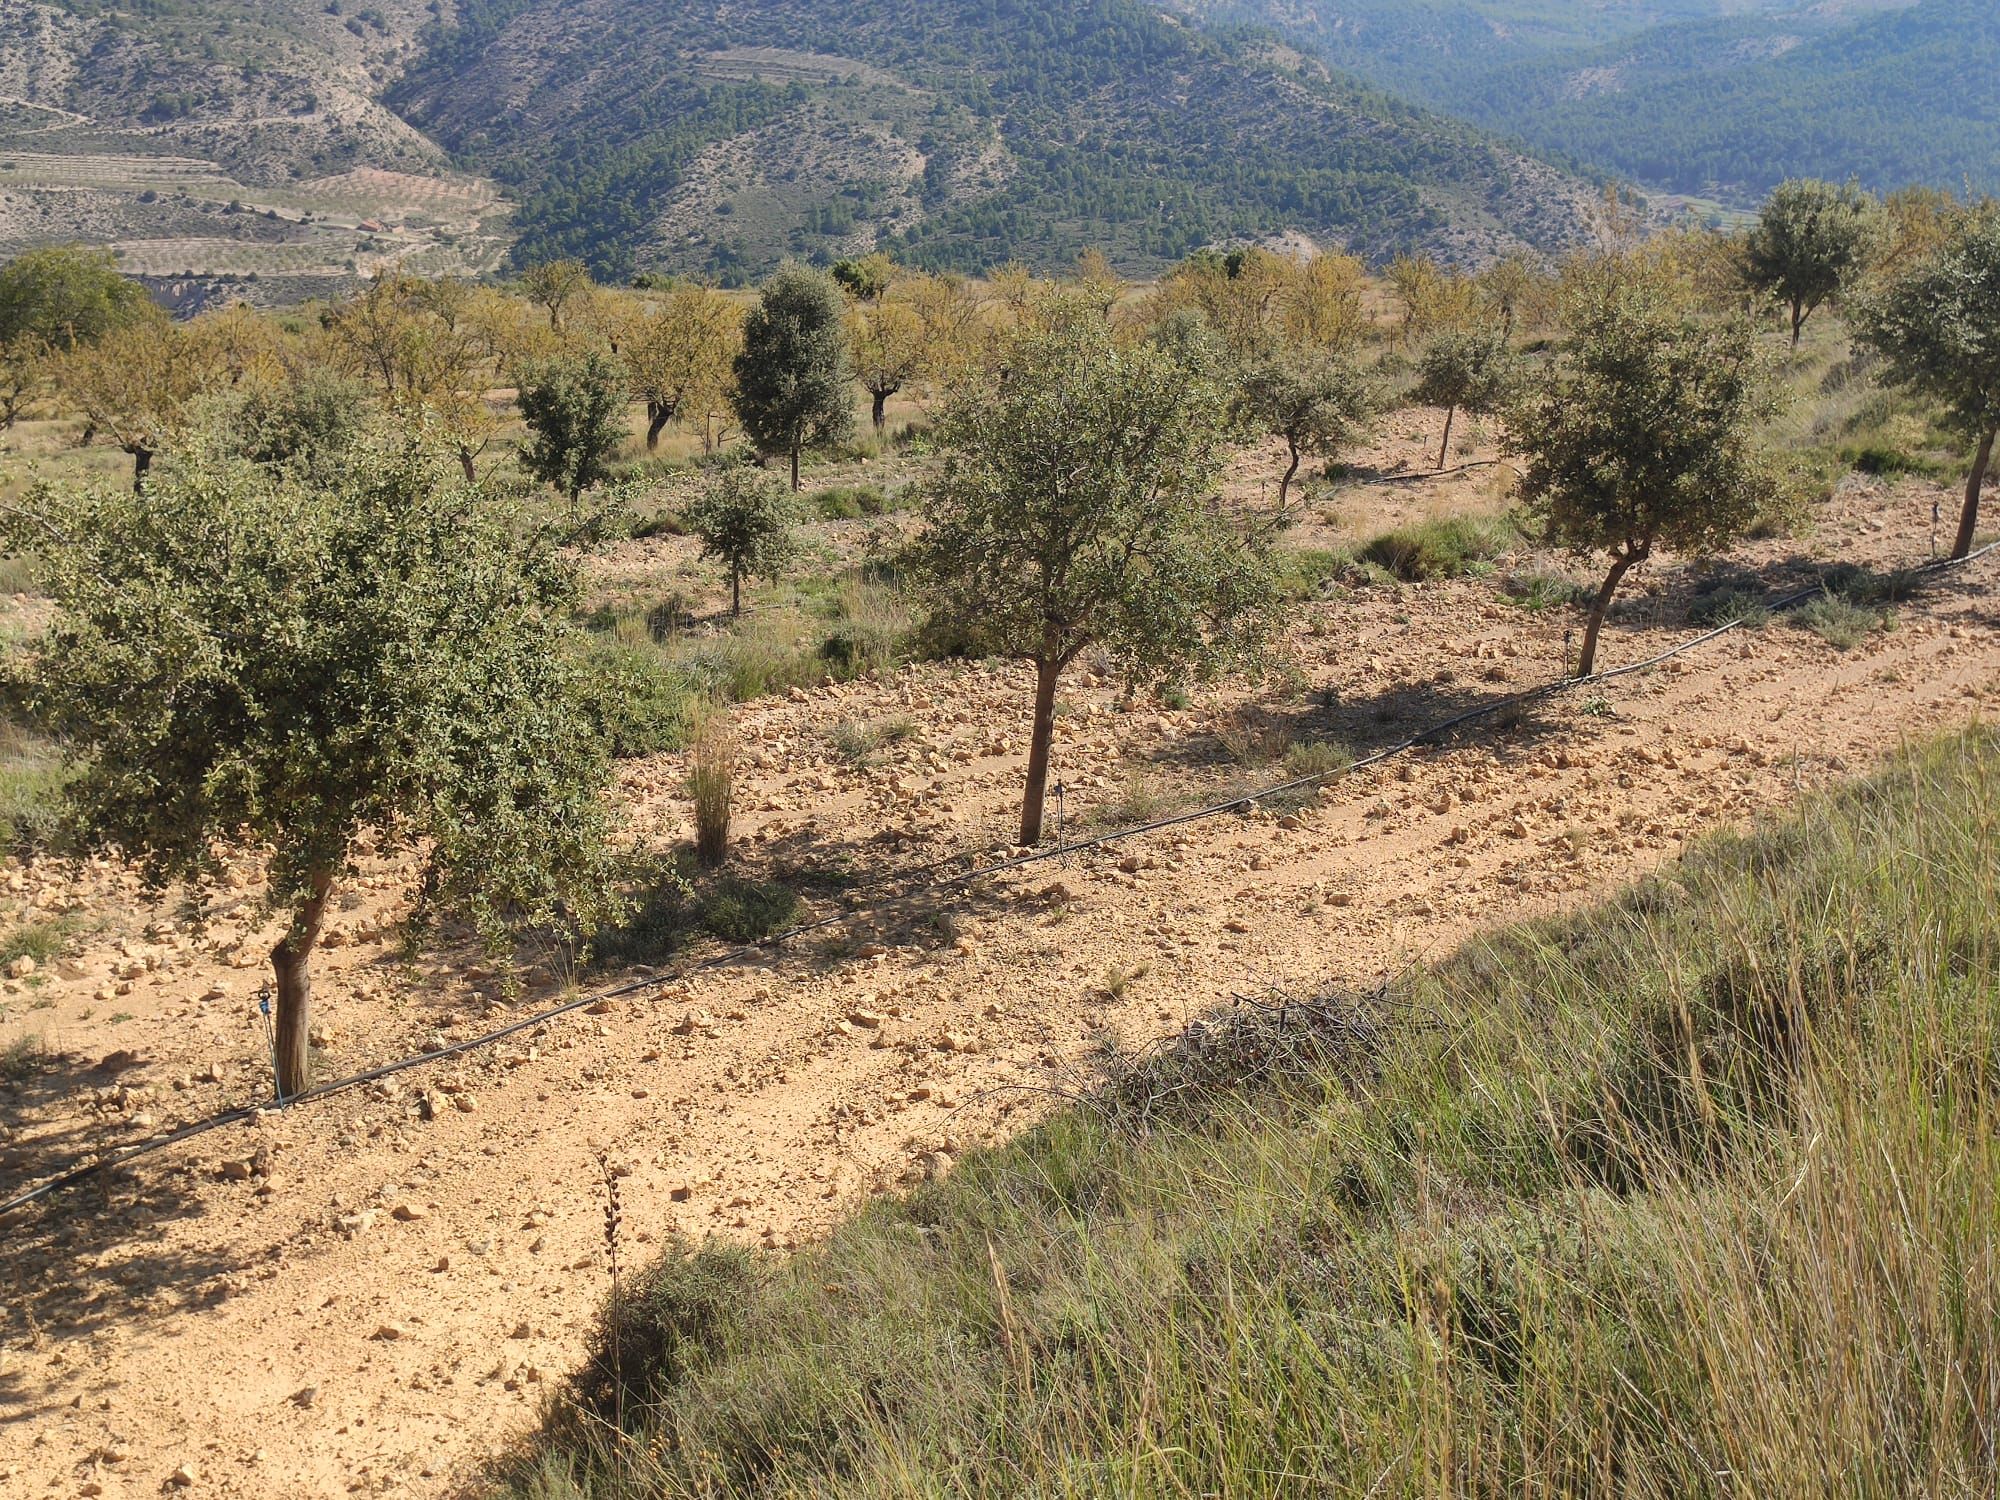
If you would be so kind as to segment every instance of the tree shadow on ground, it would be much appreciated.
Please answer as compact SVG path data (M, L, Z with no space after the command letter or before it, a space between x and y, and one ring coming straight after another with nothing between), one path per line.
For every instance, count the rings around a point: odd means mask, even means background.
M0 1372L0 1425L36 1419L45 1363L33 1353L114 1326L128 1327L160 1306L186 1307L202 1286L241 1264L218 1249L176 1243L167 1226L205 1213L191 1176L153 1164L143 1172L114 1165L1 1217L0 1336L13 1349L29 1353ZM0 1090L0 1121L11 1144L0 1161L0 1197L9 1197L95 1160L106 1148L143 1139L150 1133L115 1103L116 1090L150 1082L144 1063L119 1053L97 1063L68 1053L43 1055L32 1072L20 1067Z

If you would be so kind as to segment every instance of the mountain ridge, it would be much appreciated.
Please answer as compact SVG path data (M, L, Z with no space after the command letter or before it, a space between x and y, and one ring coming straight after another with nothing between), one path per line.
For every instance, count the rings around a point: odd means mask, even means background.
M588 0L566 5L513 1L475 13L470 31L433 37L431 62L414 67L390 99L461 162L503 180L521 196L522 256L577 254L614 274L642 265L726 274L796 253L821 257L883 246L920 263L969 269L1019 255L1048 268L1096 247L1133 270L1157 267L1204 243L1301 231L1379 256L1422 243L1455 259L1568 248L1594 235L1594 188L1521 151L1349 81L1264 34L1201 29L1186 19L1119 0L1078 7L1033 0L873 0L737 5Z

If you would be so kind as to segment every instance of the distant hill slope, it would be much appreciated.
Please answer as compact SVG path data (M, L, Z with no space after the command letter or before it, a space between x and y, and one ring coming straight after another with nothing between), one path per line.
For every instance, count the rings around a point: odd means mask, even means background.
M1914 183L2000 192L2000 7L1991 0L1923 0L1909 8L1853 20L1819 8L1776 16L1692 23L1659 29L1632 42L1500 69L1462 91L1464 114L1542 146L1665 188L1755 196L1787 176L1854 177L1883 192Z
M478 270L494 263L505 238L495 191L449 171L445 154L380 102L380 90L412 57L429 10L425 0L13 0L0 6L0 258L32 244L75 239L112 246L124 267L182 305L197 305L221 288L272 302L335 291L384 262L410 259L427 269Z
M1988 191L2000 189L2000 9L1991 0L1406 0L1179 0L1192 15L1272 25L1300 46L1381 86L1575 162L1659 188L1751 200L1787 176L1855 177L1882 191L1918 182Z
M1150 269L1214 240L1302 231L1380 256L1416 244L1469 260L1521 247L1557 252L1593 234L1595 193L1581 181L1474 131L1375 94L1261 35L1216 32L1129 0L503 0L467 0L455 29L432 34L430 55L388 97L414 125L519 194L520 260L574 253L608 274L654 265L723 273L758 271L786 254L847 253L882 244L917 262L975 268L1014 256L1053 268L1095 245L1130 270Z
M1459 88L1509 64L1544 59L1634 37L1661 26L1789 7L1798 0L1175 0L1179 9L1202 18L1269 26L1309 47L1331 64L1414 101L1457 113ZM1886 0L1846 0L1850 3L1882 3Z

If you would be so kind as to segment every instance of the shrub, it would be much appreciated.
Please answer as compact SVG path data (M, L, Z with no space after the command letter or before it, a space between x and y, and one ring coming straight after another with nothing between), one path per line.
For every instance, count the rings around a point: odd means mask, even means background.
M1829 592L1813 599L1792 612L1788 617L1793 624L1816 635L1838 650L1845 651L1859 645L1874 632L1890 628L1894 617L1890 612L1858 603L1847 597Z
M1293 745L1286 754L1284 768L1288 778L1331 777L1345 770L1353 764L1356 756L1345 745L1329 740L1316 740Z
M608 636L593 636L586 648L584 664L588 679L588 708L615 757L629 758L678 749L685 746L701 705L701 685L696 675L671 661L654 646L633 644Z
M698 897L697 912L701 928L715 937L731 943L752 943L792 924L800 911L799 895L783 883L726 878Z
M1273 582L1279 597L1286 602L1299 602L1320 596L1353 561L1345 553L1323 549L1283 549L1272 554Z
M875 484L857 484L823 488L810 497L808 505L822 519L831 521L881 516L891 508L889 499L882 487Z
M73 917L34 922L17 929L0 943L0 968L24 956L33 959L38 965L45 966L63 955L67 951L78 925Z

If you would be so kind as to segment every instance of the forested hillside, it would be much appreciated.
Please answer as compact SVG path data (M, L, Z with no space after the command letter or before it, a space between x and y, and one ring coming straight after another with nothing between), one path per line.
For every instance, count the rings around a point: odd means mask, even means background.
M1728 19L1664 28L1638 41L1498 70L1462 93L1464 113L1535 143L1653 185L1693 192L1719 187L1750 197L1788 176L1855 177L1879 192L1915 183L1988 192L2000 186L2000 82L1989 63L2000 54L2000 10L1986 0L1923 0L1915 6L1854 21L1822 8L1777 17Z
M1981 63L2000 47L2000 10L1981 0L1634 0L1598 5L1576 0L1183 0L1193 15L1268 24L1314 54L1381 87L1593 169L1672 191L1717 194L1747 203L1787 176L1854 177L1883 192L1912 183L1989 191L2000 178L2000 85Z
M1469 259L1525 246L1552 251L1588 237L1592 191L1544 163L1347 81L1259 34L1217 34L1124 0L1079 7L1038 0L1000 6L989 0L835 0L831 3L595 0L565 5L505 0L432 35L430 57L390 97L411 121L519 194L520 261L576 254L607 275L655 265L732 275L792 254L847 254L880 243L915 263L975 267L1016 257L1059 266L1094 245L1131 270L1154 268L1208 242L1295 229L1382 256L1420 243Z

